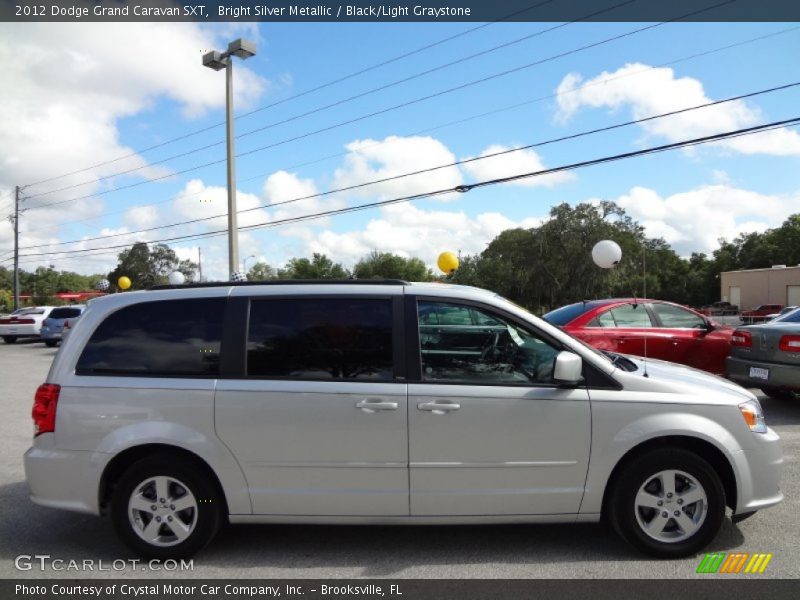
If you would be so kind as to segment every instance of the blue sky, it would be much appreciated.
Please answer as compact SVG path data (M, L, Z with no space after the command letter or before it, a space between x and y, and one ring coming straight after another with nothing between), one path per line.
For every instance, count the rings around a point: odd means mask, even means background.
M22 260L26 270L41 264L87 272L104 272L116 266L114 245L224 229L225 219L131 235L130 231L225 213L225 163L159 180L152 179L224 158L224 144L159 164L162 159L225 140L222 126L144 153L136 151L218 123L224 119L224 75L201 67L202 53L243 35L257 42L258 55L234 66L238 114L265 106L475 27L471 24L175 24L2 24L0 55L19 47L7 81L17 93L1 98L0 144L7 150L0 164L0 206L5 214L13 186L54 177L129 154L133 156L28 188L21 238L22 253L68 251ZM797 26L793 24L668 24L432 99L237 159L240 210L528 144L799 80L800 29L664 67L658 65ZM718 238L778 225L800 205L800 136L790 128L715 146L669 152L580 170L519 185L493 186L455 195L240 234L241 254L279 267L290 257L322 252L349 265L373 249L417 256L432 265L441 250L476 252L506 227L537 225L555 203L605 199L618 201L655 236L663 236L683 255L712 251ZM348 206L544 167L556 166L799 115L800 87L733 104L564 142L412 178L276 208L258 208L240 216L243 225ZM266 146L643 27L632 23L573 24L237 140L237 153ZM494 24L331 86L236 120L237 135L284 120L556 25L536 23ZM226 277L226 239L218 237L170 244L186 259L202 248L206 276ZM0 260L7 260L12 241L10 225L0 225ZM449 126L442 125L519 103L523 106ZM44 245L100 236L104 239L49 246ZM167 48L159 58L143 61L156 48ZM83 248L101 249L86 255L68 253ZM72 189L36 195L73 184L84 184Z

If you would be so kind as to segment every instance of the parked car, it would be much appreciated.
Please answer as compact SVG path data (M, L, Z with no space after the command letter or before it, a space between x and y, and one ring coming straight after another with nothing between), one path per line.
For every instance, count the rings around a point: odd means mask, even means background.
M594 350L565 332L491 292L470 287L395 281L351 281L197 284L112 295L92 301L67 339L34 399L35 438L23 461L33 501L42 505L110 517L120 538L136 553L155 558L189 556L208 544L222 523L343 523L442 524L532 522L595 522L604 517L634 546L657 557L676 557L695 553L716 537L728 505L737 521L782 501L779 484L782 455L778 435L767 427L756 396L735 384L692 369L660 361L644 361Z
M787 399L796 398L800 392L800 308L767 323L737 328L733 335L731 356L727 359L727 377L745 386L759 388L768 396L778 399Z
M798 308L798 306L786 306L777 313L767 315L765 321L771 321L784 316L792 312Z
M38 307L23 308L15 311L10 315L6 317L0 318L0 335L3 339L5 343L11 344L16 342L20 337L39 337L43 321L55 307L49 306L42 306Z
M79 317L85 307L84 305L74 305L54 308L43 322L41 329L41 338L48 347L54 347L61 341L65 325L68 320L74 320Z
M733 328L718 323L687 307L665 301L626 298L587 301L568 305L545 314L544 319L598 349L680 363L717 374L725 373L725 360L730 350L730 340Z
M779 313L785 306L781 304L763 304L750 310L740 312L740 318L743 323L752 323L767 321L768 315Z
M736 315L739 311L738 306L726 301L718 301L711 304L701 307L699 311L702 314L708 316L723 316Z

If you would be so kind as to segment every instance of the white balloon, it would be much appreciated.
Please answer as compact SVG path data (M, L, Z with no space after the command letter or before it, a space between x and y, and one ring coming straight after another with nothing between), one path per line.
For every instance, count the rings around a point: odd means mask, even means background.
M615 242L611 240L604 240L596 243L591 252L592 258L596 265L602 268L607 269L615 267L621 259L622 255L622 251L619 245Z
M185 278L184 274L178 271L176 271L169 274L168 278L170 285L180 285L185 283Z

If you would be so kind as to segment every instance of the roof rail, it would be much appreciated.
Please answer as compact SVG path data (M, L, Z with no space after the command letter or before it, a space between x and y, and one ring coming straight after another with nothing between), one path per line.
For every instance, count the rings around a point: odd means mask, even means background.
M241 282L213 282L189 283L177 285L167 284L152 286L147 290L181 289L214 287L273 285L361 285L408 285L407 281L396 279L288 279L284 280L251 281Z

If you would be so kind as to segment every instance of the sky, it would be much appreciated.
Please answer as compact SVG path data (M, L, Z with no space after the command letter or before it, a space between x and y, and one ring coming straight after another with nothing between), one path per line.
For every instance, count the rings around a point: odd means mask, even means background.
M240 227L259 225L594 159L800 116L800 86L454 166L456 162L800 81L800 25L788 23L670 23L661 25L628 23L311 23L29 23L0 25L0 58L4 64L0 116L0 265L11 267L14 235L9 221L15 186L24 186L20 227L21 267L30 271L41 265L88 274L111 272L124 246L227 229L224 73L202 67L201 55L241 36L256 42L258 55L234 65L237 194ZM478 253L505 228L537 226L556 204L615 200L654 237L663 237L682 256L715 250L720 239L777 226L800 209L800 128L789 128L501 184L318 218L243 230L239 232L240 257L250 268L257 260L280 268L288 259L320 252L349 267L373 250L419 257L433 267L440 252ZM205 278L228 279L227 236L223 235L168 241L181 258L196 260L201 248ZM435 171L342 191L371 181L441 166Z

